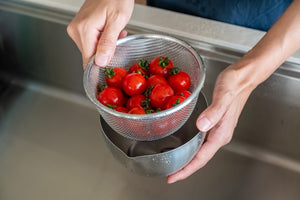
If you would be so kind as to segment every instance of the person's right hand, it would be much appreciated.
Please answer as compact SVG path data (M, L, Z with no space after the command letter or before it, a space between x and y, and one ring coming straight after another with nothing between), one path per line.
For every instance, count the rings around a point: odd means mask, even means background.
M83 66L85 68L90 59L95 55L95 63L100 66L106 66L110 61L114 53L118 38L126 37L127 33L124 29L130 18L134 7L134 0L86 0L75 17L68 26L67 31L69 35L74 41L81 52L82 56Z

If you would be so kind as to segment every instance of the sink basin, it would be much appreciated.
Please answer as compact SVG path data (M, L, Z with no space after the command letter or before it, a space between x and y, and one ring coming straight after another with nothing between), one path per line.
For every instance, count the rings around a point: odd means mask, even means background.
M250 97L242 113L231 143L221 148L208 164L187 179L171 185L166 184L165 178L155 178L140 176L127 170L114 159L101 136L101 129L98 112L85 96L81 81L82 75L81 56L75 45L66 34L66 23L60 23L65 19L71 19L71 15L60 13L53 14L50 10L26 10L20 6L13 10L0 1L0 19L10 19L0 21L0 92L0 199L11 200L22 199L27 200L44 199L69 200L89 199L132 200L136 199L151 200L169 199L176 200L187 198L192 200L200 198L214 200L240 199L273 200L298 200L300 196L300 150L299 146L300 136L299 132L300 128L299 118L300 114L300 64L285 63L264 83L257 88ZM225 49L199 41L193 43L203 58L207 68L206 81L202 91L210 102L215 79L222 70L241 56L240 52L236 52L232 49ZM138 27L127 27L130 34L148 32ZM60 20L59 22L47 18Z

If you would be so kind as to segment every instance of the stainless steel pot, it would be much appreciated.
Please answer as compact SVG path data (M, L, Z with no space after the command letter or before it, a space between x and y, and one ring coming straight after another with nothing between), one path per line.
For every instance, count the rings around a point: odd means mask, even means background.
M203 142L205 134L199 131L195 125L197 117L208 106L204 95L200 92L196 106L192 114L185 124L176 132L169 136L158 140L150 141L137 141L124 137L117 133L100 117L100 121L102 129L102 133L109 148L115 158L133 172L141 175L152 176L167 176L174 173L182 168L191 161L199 149Z

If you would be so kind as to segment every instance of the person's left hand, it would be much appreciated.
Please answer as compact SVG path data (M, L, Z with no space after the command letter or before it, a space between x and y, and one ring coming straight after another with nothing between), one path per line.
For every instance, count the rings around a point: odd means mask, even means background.
M167 179L167 183L172 183L186 178L204 166L222 146L227 144L230 142L240 114L248 98L254 87L250 84L251 80L247 80L247 74L241 74L235 64L226 69L218 76L213 94L212 104L198 117L196 124L199 130L203 132L208 132L206 139L199 151L190 163L182 169L174 174L170 175Z

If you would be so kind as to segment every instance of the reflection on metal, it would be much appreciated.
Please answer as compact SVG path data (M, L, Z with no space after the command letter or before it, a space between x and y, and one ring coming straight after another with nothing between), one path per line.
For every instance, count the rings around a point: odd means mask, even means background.
M5 92L0 95L0 199L87 199L137 199L150 200L170 199L177 200L186 198L188 193L189 199L228 199L279 199L298 200L300 195L300 150L299 146L300 136L300 87L299 64L287 62L283 65L267 80L252 93L240 117L232 142L221 149L206 166L186 180L172 185L167 185L164 180L143 177L127 172L112 156L100 135L99 114L85 96L82 84L81 54L66 33L67 17L61 16L61 24L41 9L36 10L41 16L28 14L9 4L4 5L4 1L0 1L0 20L0 27L1 46L0 51L0 89ZM210 102L215 81L219 73L244 53L231 49L226 49L187 37L186 39L195 46L203 57L207 68L206 80L202 91ZM132 34L150 31L138 26L128 26L128 30Z
M224 146L223 149L240 155L244 156L270 164L276 166L280 167L287 170L293 171L300 174L300 160L295 160L283 155L276 153L268 151L267 150L262 148L258 148L252 145L248 145L244 143L236 142L231 142L230 145Z
M28 16L57 23L61 24L66 25L71 21L74 16L74 12L67 11L65 10L61 10L58 8L50 8L46 6L39 5L28 2L20 1L15 1L7 0L9 1L1 0L0 1L0 10L3 10L11 12L18 14L22 14Z
M201 112L207 108L207 103L204 95L200 92L195 109L185 124L177 131L171 135L161 139L150 141L138 141L121 136L109 126L101 116L102 133L110 150L117 160L125 166L131 171L138 174L146 176L167 176L178 171L188 164L193 158L201 146L205 138L205 134L199 131L196 126L195 122Z

